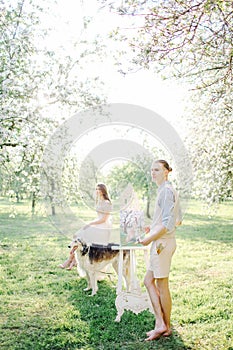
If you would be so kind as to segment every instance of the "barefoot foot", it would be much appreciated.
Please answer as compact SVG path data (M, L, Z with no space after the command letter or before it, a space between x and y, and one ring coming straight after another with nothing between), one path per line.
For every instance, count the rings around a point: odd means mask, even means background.
M153 330L146 332L146 335L149 336L156 330L154 328Z
M172 330L170 329L168 330L164 333L162 334L164 337L168 337L172 335Z
M167 330L167 328L162 328L160 329L155 329L147 333L148 336L149 337L144 340L146 341L150 341L159 339Z

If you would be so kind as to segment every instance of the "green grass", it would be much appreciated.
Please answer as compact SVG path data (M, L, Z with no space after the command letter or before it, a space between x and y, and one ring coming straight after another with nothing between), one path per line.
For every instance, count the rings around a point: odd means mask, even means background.
M177 231L177 243L178 247L173 259L170 284L173 300L172 320L174 333L172 337L149 343L144 342L145 332L151 329L154 323L153 315L146 311L137 315L125 310L120 323L113 322L116 316L115 301L116 291L114 286L117 280L115 275L112 282L107 279L99 283L99 291L93 298L83 291L86 285L85 279L79 278L75 270L70 271L62 270L56 267L68 256L67 244L72 237L57 232L45 215L31 216L26 204L14 204L18 214L14 217L9 217L11 210L8 202L1 200L0 207L0 337L0 349L67 350L80 349L87 350L98 349L111 350L156 349L233 350L233 252L232 215L233 203L222 204L214 217L209 218L204 214L200 203L193 201L185 216L184 224ZM142 282L145 270L141 255L138 259L138 275Z

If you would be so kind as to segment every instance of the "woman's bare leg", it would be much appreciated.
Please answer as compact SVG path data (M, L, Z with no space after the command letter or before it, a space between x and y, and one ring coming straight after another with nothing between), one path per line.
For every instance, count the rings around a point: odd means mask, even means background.
M163 316L162 306L160 300L160 294L158 289L155 283L155 279L153 275L152 271L147 271L144 281L144 283L147 289L154 311L156 319L155 324L155 328L149 332L147 333L148 337L146 340L153 340L157 339L164 333L168 330Z
M166 325L167 329L167 331L165 335L168 336L171 334L171 326L170 322L172 305L172 301L170 292L169 287L169 279L167 278L160 278L162 279L157 279L156 283L160 298L160 302L163 314L164 321Z

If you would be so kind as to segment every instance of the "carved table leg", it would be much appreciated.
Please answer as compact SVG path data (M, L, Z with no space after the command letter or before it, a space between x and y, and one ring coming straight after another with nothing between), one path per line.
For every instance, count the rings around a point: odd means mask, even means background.
M120 322L122 316L125 310L129 310L137 314L147 309L154 314L153 308L150 301L149 295L146 293L142 293L139 282L137 278L136 267L136 254L135 249L130 249L130 291L128 292L122 290L123 268L123 250L120 250L118 270L117 296L115 302L116 307L117 311L117 316L115 320L116 322Z

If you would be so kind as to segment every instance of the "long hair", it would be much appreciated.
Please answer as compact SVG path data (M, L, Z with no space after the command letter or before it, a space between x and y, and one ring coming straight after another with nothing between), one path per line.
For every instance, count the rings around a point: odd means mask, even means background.
M98 183L97 186L97 188L98 186L105 200L108 200L111 204L111 201L109 197L106 185L102 183Z

